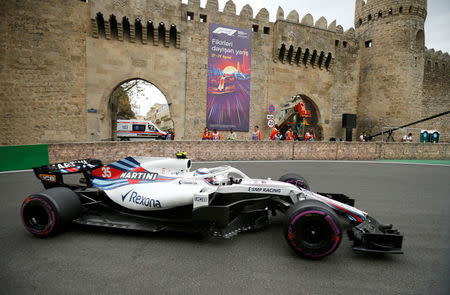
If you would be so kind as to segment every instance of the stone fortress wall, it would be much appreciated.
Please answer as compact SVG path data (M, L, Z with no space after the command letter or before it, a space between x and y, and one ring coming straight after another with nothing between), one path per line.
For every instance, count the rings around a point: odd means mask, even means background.
M81 141L86 140L87 115L86 100L86 36L90 25L89 6L79 1L66 1L50 0L48 1L0 1L0 120L0 144L21 144L66 141Z
M309 13L301 18L295 10L285 16L283 8L278 9L275 22L270 22L268 10L262 9L255 14L248 4L237 14L235 3L228 1L221 13L217 0L208 0L205 8L200 7L200 0L190 0L187 4L169 0L134 0L50 1L21 0L0 2L0 116L5 123L0 128L0 144L15 144L105 140L111 137L111 109L109 98L115 87L130 79L141 78L154 84L166 95L178 139L198 139L206 123L206 100L209 22L253 29L252 42L250 129L255 125L265 126L267 108L271 104L280 105L293 95L301 94L307 97L316 109L319 129L326 141L330 137L345 137L341 125L342 113L357 113L359 131L379 132L382 126L396 126L429 116L449 109L449 55L424 48L423 25L426 15L426 1L356 0L355 27L345 31L334 21L330 23L322 17L315 21ZM413 127L441 130L442 140L449 141L449 116ZM249 138L249 134L239 133L239 139ZM86 113L89 108L97 109L97 113ZM263 133L267 137L268 129L264 126Z

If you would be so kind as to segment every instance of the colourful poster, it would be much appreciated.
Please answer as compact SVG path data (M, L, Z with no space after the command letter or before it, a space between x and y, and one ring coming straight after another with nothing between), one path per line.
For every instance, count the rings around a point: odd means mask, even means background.
M211 129L224 130L249 131L250 78L251 74L251 57L252 33L250 30L210 23L209 28L209 43L207 97L207 127Z

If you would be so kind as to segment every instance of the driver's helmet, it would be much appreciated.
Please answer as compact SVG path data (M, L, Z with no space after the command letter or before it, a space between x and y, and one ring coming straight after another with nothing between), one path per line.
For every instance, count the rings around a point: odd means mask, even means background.
M228 182L228 178L224 175L220 174L221 175L217 175L213 177L213 183L218 185L221 184L226 184Z

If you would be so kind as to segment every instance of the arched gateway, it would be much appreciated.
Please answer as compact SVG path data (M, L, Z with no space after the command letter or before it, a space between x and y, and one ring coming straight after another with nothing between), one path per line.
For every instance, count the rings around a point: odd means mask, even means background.
M318 106L311 98L304 94L298 94L293 96L288 101L280 102L279 110L276 114L276 120L283 134L290 126L294 132L298 133L299 137L303 138L306 132L312 129L316 135L316 140L323 140L323 130L321 122L321 115Z
M111 93L108 105L108 112L111 118L111 138L116 141L117 137L116 131L118 119L131 119L148 120L153 122L162 130L166 131L170 128L173 128L173 120L170 114L170 107L164 94L160 91L158 87L147 81L140 79L130 79L117 86Z

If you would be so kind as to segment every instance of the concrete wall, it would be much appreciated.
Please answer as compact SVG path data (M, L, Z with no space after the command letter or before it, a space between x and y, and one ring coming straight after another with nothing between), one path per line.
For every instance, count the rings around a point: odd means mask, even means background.
M335 142L284 142L262 141L258 142L246 141L152 141L150 142L118 142L82 143L52 144L48 145L50 163L68 161L85 158L97 158L106 163L112 162L128 156L145 156L174 157L175 153L186 150L189 158L197 161L220 160L366 160L389 159L450 159L450 144L392 143L357 143Z

